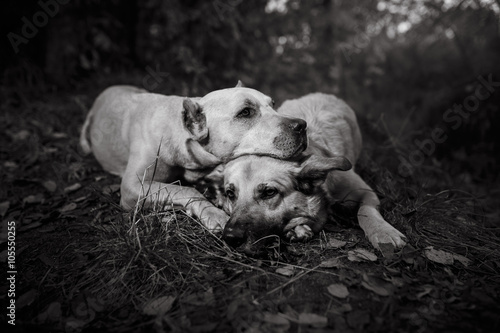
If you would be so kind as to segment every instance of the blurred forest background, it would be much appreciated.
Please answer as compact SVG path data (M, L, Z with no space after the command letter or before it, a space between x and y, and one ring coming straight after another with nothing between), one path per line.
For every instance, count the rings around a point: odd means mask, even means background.
M3 3L1 23L4 29L4 46L1 50L1 76L2 108L55 94L86 94L92 98L108 85L128 83L159 93L195 96L235 84L239 80L271 96L280 104L284 100L317 91L335 94L344 99L367 121L383 130L407 161L419 148L415 140L425 141L432 138L432 130L443 128L448 139L435 144L435 149L412 166L418 168L440 166L461 184L480 184L488 188L484 195L498 194L500 154L500 23L500 0L389 0L385 1L353 0L208 0L127 0L43 0L39 1L9 0ZM475 111L454 115L455 122L445 121L446 110L471 102ZM481 77L492 84L479 90L485 98L479 101L475 96ZM84 114L75 116L81 122Z

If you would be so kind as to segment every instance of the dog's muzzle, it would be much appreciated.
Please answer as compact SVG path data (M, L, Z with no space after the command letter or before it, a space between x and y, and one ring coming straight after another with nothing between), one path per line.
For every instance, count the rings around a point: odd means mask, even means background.
M255 257L264 256L266 245L273 241L273 238L267 238L266 236L275 234L279 238L280 230L274 226L267 223L257 223L253 220L243 218L242 219L235 220L232 216L223 231L222 238L227 244L238 251L250 256Z
M225 242L230 246L234 248L237 248L242 245L245 241L247 237L245 231L241 228L235 228L230 226L226 226L224 229L222 237Z
M307 122L301 119L297 118L286 118L280 126L282 132L275 138L273 142L274 146L280 151L282 156L278 156L281 158L289 158L299 154L307 148Z

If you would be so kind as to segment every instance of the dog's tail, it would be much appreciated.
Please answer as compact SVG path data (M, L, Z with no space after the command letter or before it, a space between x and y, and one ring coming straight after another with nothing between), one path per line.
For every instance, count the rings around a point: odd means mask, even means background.
M81 130L79 143L82 150L85 155L89 154L92 150L91 147L91 143L88 136L89 128L90 125L92 121L94 108L92 108L87 115L86 119Z

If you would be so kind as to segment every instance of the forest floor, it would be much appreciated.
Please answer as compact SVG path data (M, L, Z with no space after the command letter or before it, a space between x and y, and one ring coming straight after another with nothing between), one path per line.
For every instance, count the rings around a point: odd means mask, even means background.
M362 175L381 197L383 216L408 237L409 244L399 253L382 253L372 248L357 225L352 211L339 206L336 214L320 235L307 243L287 243L278 239L268 249L268 258L249 258L231 249L180 211L142 211L127 213L119 208L119 178L105 173L92 156L83 156L78 147L78 131L97 91L77 94L46 94L27 97L14 88L0 87L4 96L1 101L0 146L2 187L0 191L0 214L2 218L1 259L1 295L4 313L11 299L7 279L7 222L15 221L15 231L15 327L6 322L13 317L1 316L3 325L11 331L84 332L106 331L209 332L500 332L500 231L498 223L498 189L463 181L434 167L401 183L389 176L397 170L396 149L386 137L364 123L365 151L358 167Z

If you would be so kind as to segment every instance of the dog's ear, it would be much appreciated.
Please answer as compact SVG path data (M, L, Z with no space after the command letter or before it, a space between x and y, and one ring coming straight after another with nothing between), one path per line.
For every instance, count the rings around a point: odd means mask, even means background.
M320 186L326 179L329 172L334 170L347 171L353 167L347 158L341 156L331 157L322 157L311 155L310 157L303 161L296 176L298 190L306 194L314 192L315 187Z
M191 135L192 139L196 141L200 141L208 137L208 131L205 114L199 104L186 97L183 101L183 108L182 115L183 123L185 128Z
M191 163L187 163L184 167L187 169L202 169L216 166L222 163L222 161L214 155L206 151L197 140L189 139L186 142L187 151L190 157L193 162Z
M236 84L235 88L241 87L245 87L241 80L238 80L237 85Z

